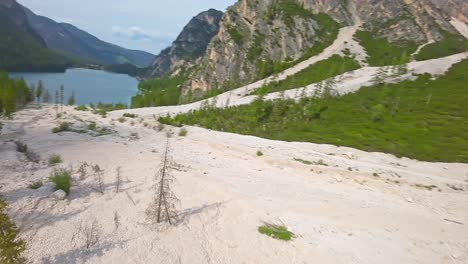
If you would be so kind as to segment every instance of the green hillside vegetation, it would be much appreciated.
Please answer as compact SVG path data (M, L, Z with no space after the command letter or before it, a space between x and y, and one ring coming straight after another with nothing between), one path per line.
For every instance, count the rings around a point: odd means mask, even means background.
M31 90L28 87L25 81L21 79L20 80L10 79L7 73L0 73L0 115L4 115L8 116L23 106L27 103L33 101L34 97Z
M5 264L20 264L27 263L25 258L23 257L23 253L26 247L25 241L17 237L18 233L18 228L12 220L8 216L6 212L7 206L8 206L3 197L0 197L0 263Z
M359 63L353 58L347 56L343 57L339 55L333 55L333 56L325 60L320 61L293 75L289 76L284 80L268 84L255 92L255 93L260 95L272 92L304 87L310 84L322 81L331 77L360 68Z
M0 39L0 70L9 71L52 71L50 72L64 71L68 67L69 67L76 62L74 60L66 56L49 50L19 28L7 18L0 14L0 35L2 36Z
M138 89L139 89L138 95L132 97L131 104L131 108L151 107L160 106L177 105L181 96L181 86L186 79L186 77L183 73L178 75L174 76L167 75L163 77L155 79L147 80L140 82Z
M354 35L360 43L365 49L369 57L368 56L367 60L370 66L375 66L396 65L409 62L410 57L409 55L413 53L417 50L417 44L409 41L397 43L392 43L388 42L385 38L375 38L375 33L368 31L359 31Z
M354 93L338 97L312 98L303 98L298 102L291 100L264 101L260 99L251 104L220 109L208 107L190 113L177 115L173 118L167 117L159 118L162 123L179 126L183 124L190 125L198 125L211 129L256 136L277 140L310 142L332 144L356 148L367 151L378 151L427 161L468 162L468 109L465 104L468 100L467 82L468 60L464 60L451 68L447 74L435 80L428 75L421 75L414 81L406 81L394 84L365 87Z
M442 31L443 39L440 41L427 45L421 49L419 53L415 57L415 59L420 61L425 60L439 58L459 53L463 52L468 51L468 40L462 36L450 33L451 32Z

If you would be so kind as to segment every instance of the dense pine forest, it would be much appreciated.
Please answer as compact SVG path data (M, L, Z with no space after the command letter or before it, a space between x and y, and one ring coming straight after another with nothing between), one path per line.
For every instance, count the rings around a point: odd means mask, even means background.
M29 102L34 101L34 92L26 83L22 78L18 80L9 78L7 73L0 73L0 115L2 114L8 116L12 113L19 109Z

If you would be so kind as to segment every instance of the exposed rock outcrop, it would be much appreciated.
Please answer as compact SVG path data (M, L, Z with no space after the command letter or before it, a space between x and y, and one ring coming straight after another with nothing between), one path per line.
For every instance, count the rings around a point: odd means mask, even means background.
M361 24L364 30L372 31L376 37L382 37L393 43L408 41L421 45L429 41L437 41L443 38L442 31L456 32L449 22L451 16L465 18L466 4L463 0L446 1L432 0L356 0L352 1L330 0L267 0L263 1L251 0L240 0L233 6L229 8L222 20L219 32L213 39L201 61L198 68L184 86L184 93L200 94L211 89L229 89L260 79L264 67L275 67L289 60L296 60L309 53L311 49L318 49L317 44L321 44L328 36L333 35L334 29L331 22L326 19L326 15L332 18L343 26L357 24Z
M171 46L164 50L156 57L147 73L147 77L160 77L177 69L179 67L189 65L205 54L208 45L213 37L219 32L219 23L223 15L223 12L213 9L210 10L203 12L192 18Z

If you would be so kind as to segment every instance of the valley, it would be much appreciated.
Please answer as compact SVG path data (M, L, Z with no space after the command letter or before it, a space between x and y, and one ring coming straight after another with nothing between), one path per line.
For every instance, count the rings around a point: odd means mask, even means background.
M8 29L9 34L29 39L46 54L64 51L81 62L71 62L64 73L15 73L0 76L0 228L0 263L233 263L347 263L462 264L468 262L468 92L466 85L468 68L468 13L463 0L388 0L323 1L311 0L238 0L224 11L208 9L191 18L171 45L156 55L109 45L70 24L60 23L18 8L14 0L0 0L0 19L7 19L16 26ZM1 12L6 8L25 11L30 24L21 16L15 20ZM68 69L84 62L120 74L88 69ZM8 69L2 62L2 54L12 55L0 42L0 69ZM94 41L91 49L84 48L78 36ZM34 64L40 60L24 57ZM62 84L66 91L57 92Z

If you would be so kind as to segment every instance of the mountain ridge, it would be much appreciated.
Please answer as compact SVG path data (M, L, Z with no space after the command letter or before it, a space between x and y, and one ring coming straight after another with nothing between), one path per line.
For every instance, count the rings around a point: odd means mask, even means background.
M128 49L103 41L98 38L75 26L67 23L60 23L46 17L37 15L23 5L23 9L27 15L28 21L31 26L44 40L49 49L66 53L76 57L102 64L111 65L109 64L131 63L140 67L145 67L149 65L155 56L148 52Z

